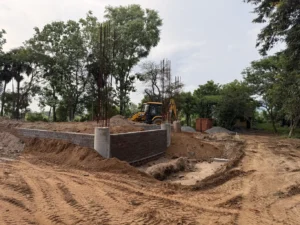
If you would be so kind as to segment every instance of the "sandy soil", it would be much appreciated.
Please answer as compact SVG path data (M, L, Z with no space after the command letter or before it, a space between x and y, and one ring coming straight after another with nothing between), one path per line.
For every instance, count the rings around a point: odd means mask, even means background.
M236 167L231 168L231 176L225 175L226 179L216 183L208 188L195 190L177 185L161 182L142 174L135 169L125 164L116 169L117 161L109 161L110 166L97 169L91 165L106 165L100 157L95 162L89 154L85 155L84 150L76 149L81 154L77 154L66 164L63 159L59 159L60 153L67 154L73 147L67 145L56 152L35 150L33 155L30 149L15 162L0 162L0 224L299 224L300 220L300 159L300 141L292 140L281 140L272 136L243 136L246 140L245 156ZM45 145L45 143L32 143L32 147ZM79 165L75 162L80 161Z
M4 129L19 127L19 128L38 129L55 131L64 132L68 132L89 133L94 133L94 128L100 125L95 122L54 122L56 123L50 122L24 122L13 120L6 120L0 117L0 128L2 127ZM139 131L144 131L143 127L135 126L135 123L121 116L116 116L110 119L110 133L123 133Z
M198 181L203 179L214 174L217 170L221 168L225 163L219 162L200 162L195 164L193 169L191 170L193 171L184 171L169 177L166 181L183 185L196 185Z

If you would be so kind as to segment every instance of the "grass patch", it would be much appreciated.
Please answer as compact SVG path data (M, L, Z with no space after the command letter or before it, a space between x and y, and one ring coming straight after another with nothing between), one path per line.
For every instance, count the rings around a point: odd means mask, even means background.
M273 127L271 123L257 123L255 126L256 128L273 133L274 133ZM286 127L282 127L278 124L277 123L276 127L279 135L286 137L288 137L289 131L289 127L285 126ZM300 138L300 130L298 127L294 132L293 138Z

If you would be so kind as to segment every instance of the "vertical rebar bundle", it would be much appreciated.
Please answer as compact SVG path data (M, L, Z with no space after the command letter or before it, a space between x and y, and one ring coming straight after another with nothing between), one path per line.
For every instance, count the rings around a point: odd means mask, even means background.
M109 22L100 25L99 32L99 54L98 52L99 60L99 73L97 81L98 92L98 96L97 121L100 127L109 127L109 118L108 114L109 106L109 95L111 88L112 82L108 82L113 78L111 77L112 63L114 49L113 46L111 27Z

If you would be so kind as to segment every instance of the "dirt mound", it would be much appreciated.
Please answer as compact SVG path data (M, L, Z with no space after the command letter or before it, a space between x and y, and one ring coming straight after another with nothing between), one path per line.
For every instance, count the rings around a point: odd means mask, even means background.
M185 157L197 159L202 160L207 160L211 158L219 158L223 156L223 151L215 146L211 145L212 144L205 143L200 140L195 138L192 133L173 133L172 136L172 141L171 145L167 150L166 152L168 156L175 157Z
M22 124L22 122L15 120L3 119L3 116L2 119L0 121L0 126L3 131L5 131L5 128L9 129L12 128L20 127Z
M125 125L123 126L116 126L110 127L110 133L113 134L124 133L133 132L144 131L144 128L140 127L136 127L131 125L132 126Z
M222 127L213 127L213 128L206 130L205 133L209 134L220 133L235 134L235 132L230 131Z
M163 163L158 164L150 167L146 170L146 173L150 175L159 180L163 180L167 178L170 174L185 170L185 169L189 167L189 163L187 159L188 158L178 158L180 159L173 160L169 162Z
M27 140L24 153L34 156L30 159L37 162L41 160L41 161L58 165L64 168L72 168L98 172L113 172L131 174L143 174L127 163L114 158L110 159L105 159L99 155L96 151L92 149L79 146L63 141L53 140L39 139L35 138L33 139Z
M132 125L131 126L135 124L134 122L128 119L123 116L119 115L115 115L117 116L113 116L110 120L110 125L113 126L128 126Z
M16 158L24 148L24 144L23 143L20 139L9 133L5 132L0 132L0 157L11 158Z

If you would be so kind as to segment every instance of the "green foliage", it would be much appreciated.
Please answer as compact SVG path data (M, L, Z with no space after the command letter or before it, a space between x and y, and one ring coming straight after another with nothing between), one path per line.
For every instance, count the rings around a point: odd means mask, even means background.
M66 104L65 104L62 102L61 101L58 105L57 110L57 121L60 122L66 122L68 119L68 113Z
M48 122L48 119L42 114L44 113L32 113L28 112L30 113L26 113L25 120L31 122L35 122L39 121Z
M257 18L252 22L259 23L267 23L258 36L257 45L261 47L260 51L264 56L278 41L285 41L287 44L287 51L292 58L298 61L300 54L300 44L298 39L300 32L300 26L299 22L300 12L300 1L286 0L245 0L246 2L254 4L255 8L254 13L257 13Z
M212 118L215 107L220 101L221 98L220 93L221 87L219 84L215 84L214 81L208 81L207 83L203 85L199 85L198 89L195 90L193 94L194 95L196 104L195 105L195 113L201 118Z
M0 32L0 54L1 54L3 49L3 45L6 43L6 39L4 38L4 34L6 34L5 30L3 29L1 29Z
M120 114L124 114L125 106L129 103L129 99L128 95L131 91L135 91L133 84L136 77L130 73L133 67L143 58L148 56L151 48L156 46L160 39L160 31L159 29L162 24L162 21L159 17L156 11L148 9L144 10L138 5L128 5L130 6L106 7L105 18L109 20L112 26L115 30L115 38L114 42L115 46L115 51L113 75L116 81L116 87L118 102L120 109Z
M215 111L218 124L228 129L232 129L237 119L241 118L246 119L253 116L255 108L256 110L257 103L250 97L252 94L251 90L246 83L235 80L232 82L223 86L221 92L221 97L220 101L216 107L216 111Z
M195 112L195 108L196 100L192 94L190 93L192 92L184 92L180 94L180 105L181 111L185 116L185 121L187 126L191 126L191 117L194 112Z

